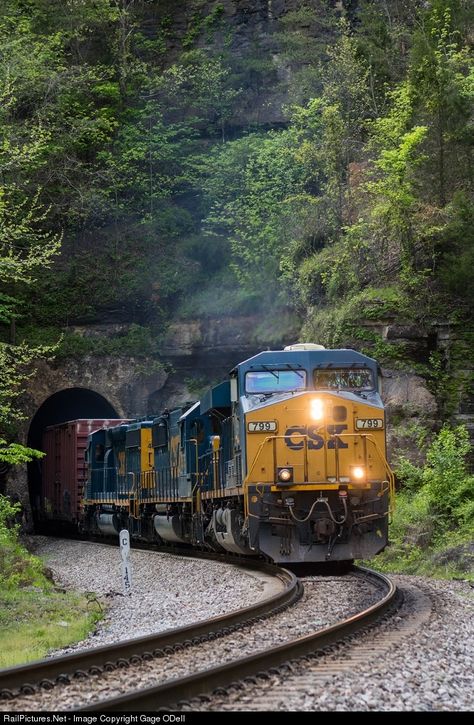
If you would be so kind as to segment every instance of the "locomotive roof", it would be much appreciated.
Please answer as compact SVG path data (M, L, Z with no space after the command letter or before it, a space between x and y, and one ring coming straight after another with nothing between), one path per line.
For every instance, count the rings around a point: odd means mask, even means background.
M264 351L238 364L230 373L245 372L252 369L257 369L265 365L285 365L290 364L296 367L306 368L315 367L348 366L352 365L363 366L376 370L378 365L375 360L352 349L324 349L322 350L288 350Z

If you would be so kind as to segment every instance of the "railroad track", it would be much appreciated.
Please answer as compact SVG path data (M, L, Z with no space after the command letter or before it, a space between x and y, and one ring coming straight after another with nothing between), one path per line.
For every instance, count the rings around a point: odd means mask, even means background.
M382 620L335 644L292 662L291 673L286 665L271 671L265 679L256 677L252 683L245 684L245 689L226 687L206 697L197 697L187 702L181 702L176 708L180 711L264 711L292 711L383 710L398 709L404 700L398 691L395 701L389 694L392 685L383 681L387 678L387 663L393 663L390 671L396 681L402 671L407 678L408 672L399 664L395 665L398 647L410 646L407 641L417 637L431 619L433 608L433 599L418 586L405 581L402 585L403 603L394 616L384 616ZM378 680L380 688L377 694L371 689ZM415 682L416 691L419 684ZM413 703L417 702L416 694Z
M283 585L281 591L253 605L236 610L228 614L219 616L200 622L153 635L127 640L117 644L103 646L0 670L0 700L9 701L21 695L30 695L40 690L49 690L60 684L67 684L76 679L83 679L162 657L229 634L256 622L277 614L293 604L301 597L304 588L293 573L273 565L251 561L245 564L248 569L262 571L279 579ZM242 558L235 561L242 567Z
M237 659L196 672L182 675L153 686L146 686L130 691L130 683L141 684L145 669L158 666L162 674L168 672L168 662L179 657L191 657L192 663L206 661L205 649L221 647L233 639L232 633L244 628L248 632L271 626L263 622L270 616L277 615L302 598L302 583L291 573L273 566L253 563L253 567L277 576L283 584L283 591L253 606L196 624L150 636L128 641L112 646L106 646L0 671L0 692L6 706L16 706L10 700L18 697L18 707L40 709L42 697L54 697L65 703L63 710L83 711L119 711L173 709L195 705L266 680L284 671L291 673L297 661L299 668L305 660L319 656L322 650L371 623L395 606L396 588L386 577L369 570L353 567L350 573L377 590L377 603L331 626L311 632L312 626L306 628L310 633L269 648L265 634L257 643L266 642L268 647L257 654ZM85 689L80 680L100 675L97 682L107 682L100 690L100 697L86 705L68 699L66 686L62 691L47 693L58 685L77 682L73 689ZM126 683L126 689L108 683L107 678L113 676ZM185 654L184 650L196 647L196 654ZM299 603L291 620L297 621ZM126 693L119 696L109 697L118 690ZM275 621L280 621L289 614L282 614ZM222 637L222 644L212 641ZM90 689L95 687L91 678Z
M256 685L259 679L266 680L272 675L286 669L290 674L293 670L294 661L308 656L335 643L374 622L399 604L400 595L391 580L379 573L360 567L353 567L352 571L359 576L374 583L381 591L381 597L376 603L336 624L319 630L307 635L290 640L279 646L266 649L256 654L231 661L220 666L204 669L186 677L178 677L162 684L133 691L120 696L97 701L89 705L75 708L77 712L97 711L112 712L143 710L154 711L162 709L174 709L189 705L193 699L209 700L211 695L225 694L229 689L239 690L245 688L246 684Z

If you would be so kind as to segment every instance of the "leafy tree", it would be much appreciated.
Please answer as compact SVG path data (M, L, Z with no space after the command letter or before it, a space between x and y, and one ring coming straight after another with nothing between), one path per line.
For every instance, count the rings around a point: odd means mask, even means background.
M157 328L177 309L188 314L255 309L256 300L290 305L318 320L334 341L353 333L356 308L373 318L376 308L415 317L431 315L456 294L457 315L466 313L470 295L467 273L472 261L472 175L470 110L474 85L469 47L472 11L467 0L334 2L327 0L293 2L291 10L265 8L266 36L253 15L245 25L245 43L223 3L151 3L144 0L7 0L0 9L0 79L5 95L0 111L3 175L0 201L5 227L22 239L19 278L2 283L0 306L3 339L41 340L40 325L58 328L71 322L130 321ZM41 279L26 280L28 248L39 250L38 261L59 227L65 229L62 251L51 268L45 257Z
M463 46L461 32L455 27L454 16L457 8L459 15L459 3L454 0L435 0L429 9L422 14L419 28L415 34L410 73L413 88L416 93L418 104L430 127L429 139L435 150L433 161L436 171L436 182L439 206L444 206L447 201L447 185L453 171L457 178L459 174L459 160L468 150L470 140L467 128L472 109L473 92L473 65L467 47ZM449 162L454 161L453 154L455 147L461 147L461 154L456 154L455 167Z
M413 247L415 235L416 180L413 172L423 159L421 145L427 133L426 127L412 124L412 90L408 84L403 84L397 90L392 92L393 104L388 114L373 123L371 146L379 152L373 163L375 180L367 182L366 188L371 197L370 216L373 239L373 251L381 259L401 260L402 265L411 268L413 261Z
M17 140L11 115L15 102L14 83L9 83L2 92L2 120L3 136L0 148L0 326L8 325L10 329L10 339L0 339L0 461L9 463L24 462L38 453L7 440L8 434L13 434L13 424L20 416L16 402L25 382L31 375L31 362L49 351L44 347L30 348L26 344L16 345L16 321L25 311L29 290L42 270L51 264L59 249L61 235L52 233L44 226L48 211L40 201L40 188L31 193L32 186L29 177L41 164L48 136L40 126L32 127Z
M369 80L372 98L379 111L383 112L386 89L392 88L404 79L409 61L409 56L413 40L413 30L418 21L418 14L425 4L422 0L412 0L408 2L401 0L359 0L358 4L355 40L369 71Z
M415 466L402 457L399 466L399 475L404 487L413 495L422 495L427 507L426 515L432 517L436 522L436 529L439 537L459 526L464 526L472 532L472 526L474 522L474 477L468 472L467 457L471 451L468 430L463 426L452 427L446 424L435 437L426 453L426 464L422 467Z
M211 229L229 242L233 256L233 268L240 283L248 289L260 289L263 281L268 282L277 278L282 253L290 232L287 226L289 208L294 197L303 192L308 168L301 161L299 142L300 133L296 128L285 131L269 133L264 137L255 133L227 144L213 152L206 189L211 199L215 200L207 217L207 223Z
M321 91L321 76L320 61L322 57L326 62L329 44L332 40L337 21L337 16L331 3L324 0L314 0L310 3L302 0L280 18L279 24L275 35L279 52L277 61L284 70L284 78L285 92L291 104L306 105L310 99L320 95Z

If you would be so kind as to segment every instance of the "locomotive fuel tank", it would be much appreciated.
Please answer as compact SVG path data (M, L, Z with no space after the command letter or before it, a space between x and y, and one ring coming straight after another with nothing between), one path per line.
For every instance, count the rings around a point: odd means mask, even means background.
M183 530L182 522L179 515L175 514L168 517L166 514L156 514L153 520L154 524L154 528L159 537L165 541L176 543L189 543L189 541L186 537Z

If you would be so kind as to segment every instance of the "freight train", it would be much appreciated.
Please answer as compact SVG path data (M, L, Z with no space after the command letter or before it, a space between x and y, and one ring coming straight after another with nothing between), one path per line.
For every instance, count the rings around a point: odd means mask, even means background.
M96 535L115 535L125 527L134 538L156 543L183 544L236 554L260 556L283 565L304 562L344 561L371 557L387 546L388 522L394 491L394 477L386 458L385 415L380 393L380 369L375 360L350 349L329 349L307 343L288 346L280 351L264 351L236 365L224 382L215 386L193 404L169 410L143 420L110 422L89 433L86 451L87 478L74 519L83 531Z

